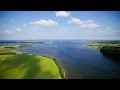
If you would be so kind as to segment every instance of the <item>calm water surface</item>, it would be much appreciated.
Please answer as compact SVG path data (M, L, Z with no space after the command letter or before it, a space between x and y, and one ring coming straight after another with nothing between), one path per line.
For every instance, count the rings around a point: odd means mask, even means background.
M92 48L91 48L87 46L90 42L91 41L77 40L51 40L53 41L48 41L45 43L34 43L33 47L25 48L20 50L20 51L29 53L38 54L42 54L56 58L64 69L66 73L67 78L72 79L105 79L103 78L108 79L120 78L120 63L115 62L105 57L101 54L99 50Z

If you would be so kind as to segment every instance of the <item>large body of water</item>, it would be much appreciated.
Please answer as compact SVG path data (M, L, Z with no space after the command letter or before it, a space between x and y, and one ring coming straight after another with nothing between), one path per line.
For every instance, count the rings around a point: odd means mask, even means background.
M40 43L38 42L34 43L33 47L30 47L22 49L20 51L28 53L39 54L41 54L56 58L59 62L60 64L64 69L66 73L67 78L72 79L109 79L120 78L120 63L113 61L103 56L101 52L98 50L94 48L91 48L87 46L91 41L85 40L52 40L48 41L44 41L47 43ZM13 42L12 44L14 44Z

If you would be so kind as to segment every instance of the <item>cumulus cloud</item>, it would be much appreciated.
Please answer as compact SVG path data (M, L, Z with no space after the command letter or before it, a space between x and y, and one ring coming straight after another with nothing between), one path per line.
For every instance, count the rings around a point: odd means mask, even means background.
M23 26L27 26L27 24L23 24Z
M80 24L83 22L78 18L75 18L71 17L71 20L68 20L69 23Z
M97 24L92 20L82 20L78 18L75 18L71 17L71 20L68 20L69 23L77 24L81 26L79 27L86 28L92 28L99 27L101 26Z
M7 33L11 33L11 31L9 30L7 30L3 32Z
M15 30L20 31L21 31L21 28L18 28Z
M32 25L36 25L47 26L54 26L58 24L58 23L50 19L46 20L40 19L42 20L39 20L31 22Z
M69 17L70 16L70 12L64 11L59 11L55 12L56 16L57 17Z

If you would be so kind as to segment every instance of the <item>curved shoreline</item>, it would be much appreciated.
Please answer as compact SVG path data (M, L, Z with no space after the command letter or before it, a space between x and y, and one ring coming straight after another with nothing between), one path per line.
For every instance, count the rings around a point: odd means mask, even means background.
M90 47L95 48L99 50L102 54L104 56L114 61L120 62L120 53L119 55L120 51L120 42L97 42L93 43L87 46L92 46Z
M26 52L23 52L19 51L19 47L18 46L13 50L10 51L13 52L16 54L30 54L44 57L52 59L58 68L59 69L59 73L62 79L66 79L65 72L61 66L59 65L58 60L55 59L55 58L48 56L40 54L34 54Z
M65 74L65 70L62 68L58 62L59 61L55 59L55 58L41 54L33 54L31 55L36 55L41 56L52 59L58 68L59 70L60 76L61 74L62 79L67 79ZM21 54L30 54L32 53L25 52L21 52ZM17 51L16 50L16 52L17 52Z
M54 58L49 56L48 56L40 54L31 54L34 55L38 55L52 59L58 68L59 70L60 76L61 74L62 79L66 79L65 70L62 68L58 62L59 61ZM30 54L32 53L24 52L19 51L19 49L18 49L13 52L15 52L19 54ZM18 51L17 52L17 50L18 50Z
M39 54L35 54L38 55L52 59L57 66L59 70L60 76L61 74L62 79L66 79L65 71L64 70L60 65L58 62L59 61L55 59L55 58L43 55Z

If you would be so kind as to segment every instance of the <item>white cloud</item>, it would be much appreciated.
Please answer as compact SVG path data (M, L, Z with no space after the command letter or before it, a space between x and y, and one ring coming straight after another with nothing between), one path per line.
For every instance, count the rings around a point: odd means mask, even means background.
M11 31L9 30L7 30L3 32L7 33L11 33Z
M20 31L21 31L21 28L18 28L15 30Z
M101 26L97 24L92 20L85 20L87 21L82 21L84 22L79 25L83 28L92 28L99 27Z
M64 11L57 11L56 13L55 11L56 17L60 16L61 17L68 17L70 14L70 12Z
M46 20L40 19L42 20L39 20L31 22L31 24L35 25L48 26L54 26L58 24L58 23L50 19Z
M85 28L92 28L99 27L101 26L97 24L92 20L82 20L78 18L75 18L71 17L71 20L68 20L69 23L72 23L80 25L80 27Z
M68 20L69 23L80 24L83 22L78 18L75 18L71 17L71 20Z
M23 26L27 26L27 24L23 24Z

